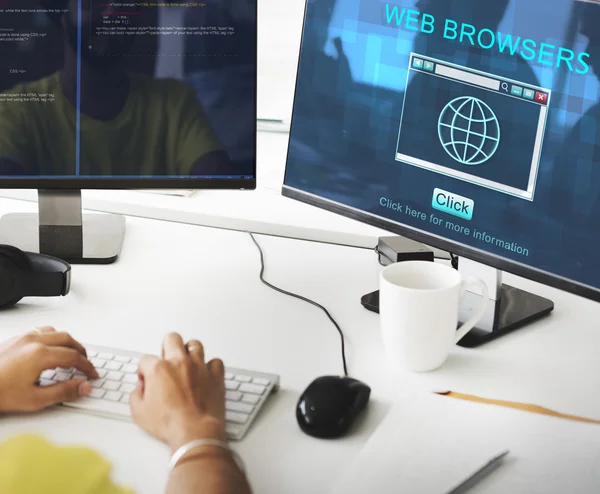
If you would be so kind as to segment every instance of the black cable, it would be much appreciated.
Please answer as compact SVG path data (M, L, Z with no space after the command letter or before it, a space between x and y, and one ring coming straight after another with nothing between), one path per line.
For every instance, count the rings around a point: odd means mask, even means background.
M339 333L341 340L341 348L344 376L348 377L347 362L346 362L344 334L338 324L325 307L307 298L285 290L275 286L264 279L265 264L263 250L255 238L252 232L247 232L258 249L260 256L261 268L259 276L261 282L273 290L298 299L310 304L322 310L333 324Z

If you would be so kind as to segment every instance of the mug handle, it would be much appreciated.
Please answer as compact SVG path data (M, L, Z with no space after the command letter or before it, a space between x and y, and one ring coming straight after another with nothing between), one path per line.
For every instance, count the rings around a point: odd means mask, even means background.
M478 308L474 312L470 318L457 330L455 341L457 343L471 330L472 330L482 317L487 306L489 294L487 286L481 279L469 277L461 282L461 299L464 294L468 286L477 286L481 289L482 295L481 301Z

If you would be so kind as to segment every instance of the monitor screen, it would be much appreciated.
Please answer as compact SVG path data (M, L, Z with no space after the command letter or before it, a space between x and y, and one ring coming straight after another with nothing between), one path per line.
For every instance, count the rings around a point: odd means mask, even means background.
M256 0L205 0L201 2L123 2L88 0L0 0L0 178L6 184L12 179L107 179L255 178L256 96Z
M309 0L307 5L287 165L283 192L449 250L453 249L478 260L599 299L600 295L600 2L567 0Z

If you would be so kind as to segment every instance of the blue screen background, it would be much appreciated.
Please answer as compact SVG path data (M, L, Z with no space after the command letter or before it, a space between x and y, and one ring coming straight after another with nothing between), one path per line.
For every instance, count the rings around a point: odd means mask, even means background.
M598 217L600 210L600 102L598 76L600 68L600 5L567 0L511 0L488 2L477 0L441 0L397 1L390 4L434 15L437 23L449 19L569 49L576 53L588 52L590 71L581 75L565 66L525 60L520 54L500 53L496 47L488 50L444 38L442 26L431 35L386 23L384 0L310 0L307 8L285 181L285 185L543 270L600 289L600 231ZM551 90L552 95L534 200L529 201L395 161L411 52ZM390 210L380 204L383 197L430 215L433 188L441 188L471 199L476 203L471 222L437 212L437 216L527 248L527 255L519 254L492 243ZM503 183L513 181L522 188L522 173L513 166L525 155L530 163L531 152L517 149L495 157L507 163ZM536 124L527 113L531 107L524 103L519 116L512 105L503 118L515 121L514 132L524 134L534 132ZM437 134L427 129L427 124L416 120L411 128L417 146L439 144ZM437 151L427 150L433 160L445 160Z

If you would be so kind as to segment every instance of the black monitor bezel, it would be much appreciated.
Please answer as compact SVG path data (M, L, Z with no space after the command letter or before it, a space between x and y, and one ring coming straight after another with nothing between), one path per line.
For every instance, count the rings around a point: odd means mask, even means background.
M373 216L344 205L328 200L286 185L291 138L294 124L294 111L298 90L298 77L295 87L290 129L290 137L286 157L286 165L282 192L283 196L302 202L390 232L428 245L472 260L509 273L595 301L600 303L600 289L595 289L577 282L498 256L449 240L388 220L383 217ZM303 20L302 36L300 44L297 68L298 75L302 58L302 50L306 25L306 20L308 0L305 4Z
M121 178L117 177L105 178L83 178L71 177L67 178L35 177L12 177L0 176L0 189L44 189L77 190L89 189L98 190L163 189L249 190L255 190L257 183L257 138L258 126L257 122L258 114L258 0L255 4L254 59L255 66L254 83L254 104L253 161L253 168L252 177L247 178L195 177L151 177Z

